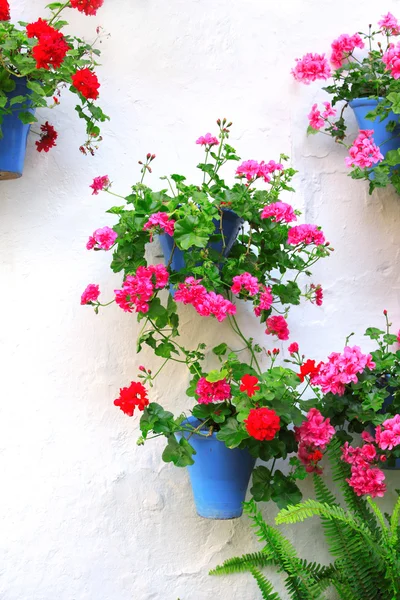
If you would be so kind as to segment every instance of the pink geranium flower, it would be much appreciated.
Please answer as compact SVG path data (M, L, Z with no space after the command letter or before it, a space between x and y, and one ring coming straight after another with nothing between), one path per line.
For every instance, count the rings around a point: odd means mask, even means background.
M101 176L94 178L93 182L89 187L93 189L92 195L98 195L99 191L101 191L109 187L110 185L110 181L107 175L103 176Z
M119 235L106 225L105 227L98 229L90 237L85 247L89 250L93 249L101 250L99 249L107 250L111 249L115 242L118 236Z
M262 311L267 310L271 308L273 302L273 298L270 287L264 287L260 295L258 304L254 306L254 312L257 317L260 317Z
M242 288L249 293L250 296L254 296L259 292L260 286L258 279L247 272L238 275L233 277L233 284L230 290L235 294L241 294Z
M396 80L400 78L400 44L399 41L396 45L390 44L388 49L382 57L382 61L387 66L385 70L390 72L392 76Z
M346 166L351 167L369 168L380 161L384 158L380 151L379 147L373 142L373 130L360 130L359 134L355 140L349 150L349 156L345 158ZM400 67L399 69L399 77L400 75Z
M212 402L221 402L230 398L231 394L231 388L229 384L225 379L215 382L208 382L205 377L201 377L198 382L196 388L195 392L198 397L198 404L208 404Z
M200 137L196 140L196 144L210 146L210 147L214 145L219 145L219 142L217 138L211 135L211 133L206 133L205 135Z
M378 20L378 25L384 30L387 35L400 35L400 26L398 21L392 13L388 12L379 22Z
M296 59L296 64L291 73L297 81L308 84L319 79L326 80L331 76L331 70L324 54L320 55L315 53L308 53L300 59Z
M325 123L324 119L321 117L321 113L318 109L316 104L315 103L312 107L311 111L308 116L309 122L310 127L314 129L315 130L319 130L324 127Z
M342 34L335 40L331 43L332 53L330 59L335 68L340 68L347 57L353 52L355 48L364 48L364 43L362 39L358 33L351 36L347 34Z
M265 333L275 335L281 340L289 340L289 332L288 325L286 321L283 316L277 315L279 316L272 316L267 319L266 323L267 327Z
M276 171L283 171L283 165L272 160L267 163L263 161L259 162L254 160L248 160L243 162L236 170L237 177L245 177L249 181L255 180L262 177L267 184L271 179L270 175Z
M143 230L155 230L158 226L162 230L168 235L173 236L174 230L175 220L169 218L168 214L164 212L158 212L153 214L152 214L148 220L143 227Z
M328 358L328 362L321 363L319 372L313 379L313 384L320 386L324 394L329 392L341 396L344 394L346 385L352 382L357 383L358 379L357 375L367 369L371 370L375 368L371 354L363 354L358 346L348 347L347 345L342 353L331 353Z
M323 111L322 116L326 119L330 117L331 116L336 116L336 111L329 102L323 102L324 107L325 105L325 110Z
M311 245L309 244L321 245L325 244L325 237L322 231L315 225L304 224L290 228L288 232L288 243L296 246L300 244L304 244Z
M81 297L81 305L92 304L90 303L95 302L97 301L100 294L99 286L95 284L89 284L84 291Z
M276 222L284 222L288 223L297 220L297 218L292 207L288 204L283 202L278 201L267 205L263 209L261 216L262 219L269 218Z
M201 284L201 280L197 280L192 277L187 277L184 283L180 283L175 294L175 301L187 304L191 304L199 315L204 316L213 316L219 321L225 320L228 316L236 313L236 306L220 294L213 292L208 292L205 287Z
M128 275L123 283L122 289L115 291L115 300L122 310L128 312L147 313L150 307L149 303L153 296L156 289L161 289L167 286L169 278L168 272L166 268L163 264L145 266L138 267L135 275Z

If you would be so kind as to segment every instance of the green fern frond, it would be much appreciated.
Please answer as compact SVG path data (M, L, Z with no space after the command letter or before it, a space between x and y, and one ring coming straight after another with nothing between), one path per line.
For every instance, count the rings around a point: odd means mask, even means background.
M400 508L400 497L399 495L390 520L390 530L391 544L393 547L397 547L399 536L399 530Z
M250 567L250 571L255 579L261 592L263 600L282 600L280 596L275 592L272 585L263 574L254 567Z
M252 568L261 568L272 565L276 565L276 563L269 553L265 551L259 551L261 552L246 554L240 557L234 557L227 560L221 565L217 566L208 573L211 575L224 575L248 571Z

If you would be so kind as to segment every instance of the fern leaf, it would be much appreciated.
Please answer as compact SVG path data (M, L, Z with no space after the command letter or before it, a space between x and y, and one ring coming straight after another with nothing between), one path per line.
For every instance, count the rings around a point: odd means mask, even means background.
M391 545L396 549L399 536L399 530L400 508L400 496L399 496L393 511L392 516L390 520L390 529Z
M270 555L266 551L261 551L256 553L246 554L240 557L234 557L227 560L221 565L217 566L208 573L211 575L224 575L248 571L252 568L262 568L271 565L276 565L276 563Z
M275 593L272 585L260 571L254 567L250 567L250 571L255 579L261 592L263 600L282 600L279 595Z

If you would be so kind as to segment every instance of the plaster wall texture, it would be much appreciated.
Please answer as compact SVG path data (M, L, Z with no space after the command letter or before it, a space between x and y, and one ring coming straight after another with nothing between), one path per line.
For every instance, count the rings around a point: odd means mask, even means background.
M61 131L57 147L47 155L38 155L30 135L25 173L21 180L0 183L0 341L1 363L0 448L1 474L0 599L7 600L207 600L217 595L221 600L254 600L260 596L249 575L212 579L206 573L225 558L258 548L246 519L216 523L196 517L186 472L161 462L162 442L137 448L138 419L128 419L112 405L120 386L130 383L140 363L157 368L151 353L135 356L136 319L114 307L97 315L79 305L81 292L88 282L98 282L106 298L121 281L109 271L107 255L86 252L85 242L94 229L115 222L104 211L112 205L107 195L91 196L88 187L94 176L109 174L116 192L126 193L138 178L137 161L149 151L156 153L153 182L161 175L177 172L192 176L201 153L193 140L213 128L216 117L225 116L234 122L231 141L243 159L277 159L281 151L289 155L298 173L295 183L298 193L288 199L304 212L304 221L320 223L336 251L314 269L314 280L325 288L324 307L294 307L290 317L292 339L300 342L305 353L321 360L332 350L341 350L347 333L354 331L359 344L366 326L379 324L383 307L400 323L400 198L390 188L368 196L366 185L347 178L343 150L323 135L306 139L306 117L313 102L327 99L319 85L299 86L289 76L295 58L309 51L328 51L330 42L342 32L352 33L376 22L384 11L400 14L400 1L389 0L379 6L371 0L362 3L339 0L288 0L278 3L267 0L107 0L95 19L70 11L70 22L90 39L99 23L112 35L102 43L101 90L102 107L113 119L104 128L104 143L94 158L80 156L77 143L84 135L82 124L72 119L73 104L66 93L58 110L41 112ZM176 412L186 407L186 373L174 366L161 376L151 396ZM328 560L317 521L286 529L304 558ZM187 341L217 343L230 334L213 321L206 330L203 320L184 308L182 318L187 327ZM29 21L44 13L42 0L11 0L13 18ZM271 348L273 343L242 306L239 317L249 335ZM277 509L270 504L263 509L271 522ZM389 485L398 487L398 473L388 474ZM312 490L307 482L303 487L306 497Z

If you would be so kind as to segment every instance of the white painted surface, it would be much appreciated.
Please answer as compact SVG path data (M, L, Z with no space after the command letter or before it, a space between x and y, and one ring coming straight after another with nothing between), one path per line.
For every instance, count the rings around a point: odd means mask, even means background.
M0 452L2 484L0 498L1 516L0 599L10 600L207 600L217 595L221 600L254 600L259 596L251 577L209 578L208 570L228 557L257 547L246 519L233 522L208 522L195 516L186 472L161 463L159 443L136 448L137 419L128 419L112 405L120 386L130 383L139 363L156 366L151 353L135 357L136 320L115 307L97 316L79 305L80 293L88 282L98 282L107 296L120 280L109 272L107 255L86 252L85 241L94 229L114 221L103 213L111 204L109 196L90 196L89 185L94 176L108 174L115 183L115 190L124 194L135 181L136 162L149 151L157 153L153 178L172 172L193 175L201 153L193 140L213 128L214 119L224 115L234 121L232 142L243 158L276 159L280 152L288 153L297 169L295 205L305 209L306 221L320 223L337 252L317 267L314 280L325 288L325 306L294 309L291 318L292 339L300 342L306 354L321 359L332 350L340 350L349 330L361 335L367 325L378 324L384 307L400 325L399 291L400 199L391 189L368 196L365 184L347 178L343 151L327 138L305 138L306 116L313 101L326 99L318 84L306 87L295 84L289 73L295 58L309 51L328 51L330 41L343 32L352 33L379 19L381 12L376 2L350 3L345 0L287 0L279 3L263 0L168 0L107 0L96 18L86 18L71 11L71 19L89 39L99 23L112 34L103 44L103 65L99 70L103 108L113 119L104 129L105 141L95 158L82 158L77 149L84 127L70 116L74 106L66 93L58 110L44 115L60 130L59 146L47 155L38 155L30 139L24 178L0 184L1 365ZM152 398L177 411L188 405L185 397L186 375L174 367L160 380ZM303 555L318 560L323 554L317 521L288 530ZM13 17L29 21L42 14L43 0L12 0ZM204 333L204 322L188 310L182 314L193 340ZM211 320L207 341L221 341L226 330ZM271 345L254 322L247 321L248 333ZM381 7L400 15L400 2L389 1ZM271 504L264 510L271 521L276 510ZM398 486L398 473L388 479Z

